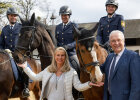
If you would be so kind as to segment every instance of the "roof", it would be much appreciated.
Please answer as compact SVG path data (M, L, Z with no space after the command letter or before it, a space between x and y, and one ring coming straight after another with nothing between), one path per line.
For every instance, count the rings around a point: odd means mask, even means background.
M140 19L132 19L130 20L125 20L125 33L124 31L125 38L129 39L130 38L140 38ZM92 29L95 25L97 22L93 22L89 23L79 23L79 27L83 27L87 29ZM53 30L52 34L53 33L55 32L54 29L55 31L55 26L50 26L51 30Z
M140 19L133 19L131 20L125 20L125 33L124 31L125 38L140 38ZM97 22L93 22L91 23L81 23L80 22L79 27L83 27L88 29L92 29L95 25Z

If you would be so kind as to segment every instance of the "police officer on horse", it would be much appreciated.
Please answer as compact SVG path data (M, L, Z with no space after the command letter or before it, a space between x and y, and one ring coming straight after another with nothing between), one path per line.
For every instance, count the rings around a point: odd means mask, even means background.
M7 49L13 52L14 52L16 43L17 43L20 31L20 30L22 26L21 24L17 22L17 17L19 16L17 10L14 8L12 7L8 9L6 15L9 22L9 25L6 25L2 30L2 32L0 36L0 49ZM23 93L22 93L24 97L30 96L29 95L28 83L29 84L28 82L29 78L27 77L28 78L24 79L24 86ZM12 61L14 60L12 59L11 59Z
M125 24L123 16L115 13L115 12L118 8L118 4L117 0L107 0L105 4L107 13L107 16L101 17L100 22L99 20L99 25L97 33L97 40L102 46L103 44L108 51L108 48L110 48L109 43L109 34L114 30L119 30L123 32L124 32Z
M55 35L55 37L57 41L57 45L58 47L61 46L65 48L69 56L69 60L72 67L80 74L79 62L77 57L75 47L76 47L76 43L73 36L74 35L73 32L73 24L76 27L78 27L78 25L70 21L70 17L72 14L72 13L71 9L67 6L62 6L59 11L59 15L61 15L62 23L60 23L60 24L56 26Z

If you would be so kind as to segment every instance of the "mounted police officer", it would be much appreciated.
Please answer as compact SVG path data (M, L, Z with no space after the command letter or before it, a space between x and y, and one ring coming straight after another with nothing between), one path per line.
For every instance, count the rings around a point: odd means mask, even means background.
M2 30L2 32L0 36L0 49L7 49L12 51L13 52L14 52L16 43L17 43L20 31L20 30L22 26L21 24L17 22L18 13L16 9L12 7L8 9L6 15L9 22L9 25L6 25ZM27 81L23 83L26 83L24 84L25 86L24 85L23 96L25 97L29 96L28 81L28 79L24 81ZM13 60L14 59L12 59L11 64Z
M69 60L72 67L80 74L79 62L77 57L75 48L76 44L76 43L73 36L73 24L76 27L78 27L78 25L70 21L70 17L72 14L72 13L71 9L67 6L62 6L60 9L59 13L60 17L61 15L62 23L60 23L60 24L56 26L55 35L57 41L57 45L58 47L61 46L65 48L66 49L69 56Z
M123 16L115 13L115 12L118 8L118 4L117 0L107 0L105 6L106 6L107 16L102 17L99 22L99 25L97 33L97 40L100 44L104 45L107 50L109 51L108 48L110 48L109 43L109 34L114 30L119 30L123 32L124 33L125 24Z

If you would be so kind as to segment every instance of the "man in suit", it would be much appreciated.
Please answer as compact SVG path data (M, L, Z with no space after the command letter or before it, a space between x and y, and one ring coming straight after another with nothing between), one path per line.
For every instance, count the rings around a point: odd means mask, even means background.
M126 49L125 46L125 40L124 35L121 31L117 30L113 30L115 31L112 31L109 37L109 41L111 46L114 51L114 53L110 53L107 58L105 62L101 67L102 72L105 73L104 93L104 99L102 100L140 100L140 58L138 54L132 51Z
M104 45L107 50L110 51L108 50L109 44L109 34L114 30L119 30L123 32L124 32L125 23L124 20L123 16L119 14L116 14L115 12L118 8L118 4L117 0L107 0L105 4L107 13L107 16L101 17L100 22L99 20L99 25L97 33L97 39L100 44Z

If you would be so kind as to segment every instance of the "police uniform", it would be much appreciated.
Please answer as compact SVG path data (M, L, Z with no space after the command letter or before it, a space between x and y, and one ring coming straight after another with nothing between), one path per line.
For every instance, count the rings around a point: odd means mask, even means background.
M105 16L100 19L99 24L98 30L97 33L97 41L101 44L106 44L104 43L108 42L110 33L114 30L119 30L123 32L124 32L125 24L124 19L122 15L117 14L113 13L115 14L111 17L113 18L108 18L108 16Z
M79 26L74 23L70 22L69 22L64 29L63 23L60 24L56 26L55 35L55 37L57 41L57 45L58 47L61 46L63 47L66 46L68 47L67 50L68 55L71 56L76 54L75 48L76 44L76 43L73 36L73 26L71 25L75 25L75 27L77 27Z
M11 49L9 50L13 51L15 50L15 46L18 40L20 30L22 26L20 23L15 23L14 27L11 29L10 25L5 26L2 30L2 32L0 36L0 49Z
M57 41L57 45L58 47L62 46L60 47L65 47L66 45L67 49L67 52L69 57L70 63L75 70L79 73L81 72L79 72L80 70L79 65L79 61L77 57L75 48L76 44L75 40L74 39L73 29L73 25L76 27L78 27L78 25L74 23L70 22L66 25L65 29L63 23L60 24L56 26L55 35L55 37Z

